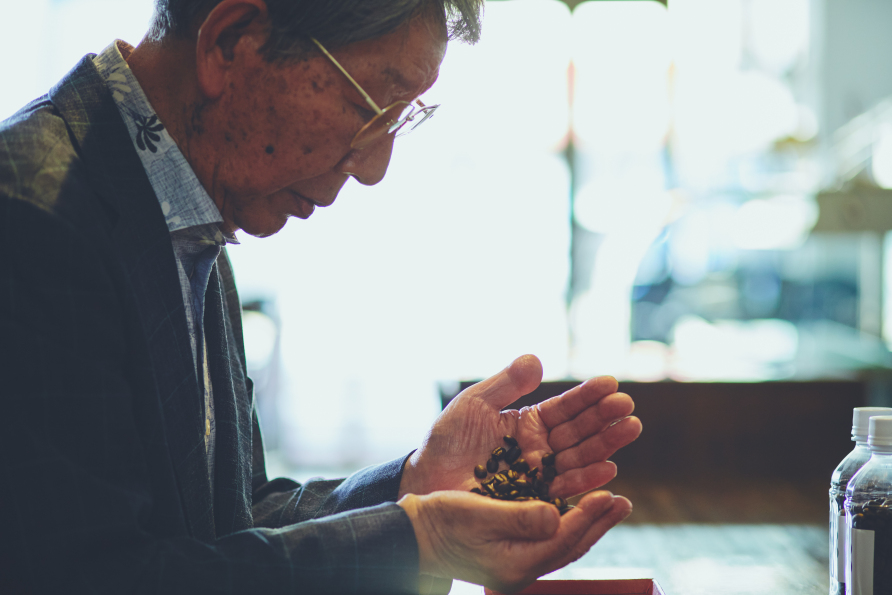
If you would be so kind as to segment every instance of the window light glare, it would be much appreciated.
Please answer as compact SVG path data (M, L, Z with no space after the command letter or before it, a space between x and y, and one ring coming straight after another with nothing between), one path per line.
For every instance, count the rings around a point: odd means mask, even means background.
M640 151L661 145L667 129L669 116L667 82L669 66L668 37L666 10L656 2L597 1L581 3L573 12L572 27L572 50L575 76L573 106L574 134L581 144L597 149L612 151Z
M668 8L668 12L671 35L672 55L676 67L681 71L698 71L705 75L731 72L737 70L741 61L743 22L742 0L670 0Z
M750 0L748 13L749 19L747 30L750 49L763 67L777 74L782 74L792 68L807 49L809 38L809 0Z
M880 126L876 134L876 140L873 145L872 161L871 168L873 178L880 187L888 189L892 189L892 124L886 123Z
M806 240L818 217L818 208L813 200L794 196L780 196L769 199L755 199L745 202L737 211L734 218L734 240L737 248L755 250L788 250L800 247Z
M661 190L662 178L655 180L655 184L648 184L636 179L608 179L595 180L585 185L577 192L574 203L574 218L580 225L595 233L635 232L642 229L662 228L666 221L673 202L669 193Z
M444 106L435 117L441 124L460 132L453 135L455 144L462 145L462 151L491 152L495 145L499 151L538 149L549 151L559 148L568 137L570 119L568 74L570 61L570 49L567 31L570 25L570 11L566 4L557 0L515 0L487 4L481 41L477 45L451 44L440 69L440 77L429 97ZM531 29L537 32L537 42L531 43L528 33Z
M686 315L679 319L673 329L674 366L671 374L674 379L691 381L704 380L758 380L784 378L792 375L799 344L799 333L795 325L788 321L776 319L753 320L749 321L720 320L713 323L696 316Z

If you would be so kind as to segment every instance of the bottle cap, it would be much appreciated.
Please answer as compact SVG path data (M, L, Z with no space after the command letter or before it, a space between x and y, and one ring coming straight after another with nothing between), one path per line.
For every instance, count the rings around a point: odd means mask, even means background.
M869 437L868 442L871 447L892 447L892 415L886 415L884 416L875 416L870 418L869 425Z
M892 415L892 408L884 407L859 407L854 409L853 414L852 437L853 440L864 442L868 439L869 429L869 421L871 417L879 415Z

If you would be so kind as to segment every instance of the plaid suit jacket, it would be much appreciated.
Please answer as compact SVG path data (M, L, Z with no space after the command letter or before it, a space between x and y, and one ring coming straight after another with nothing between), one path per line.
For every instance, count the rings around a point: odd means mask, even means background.
M208 288L205 320L216 409L215 492L210 491L203 438L204 418L171 241L161 209L107 89L88 55L52 90L0 124L0 532L0 593L265 593L401 593L419 590L417 543L407 514L395 503L404 459L361 471L345 480L296 482L266 477L250 382L245 373L239 302L226 254L217 261Z

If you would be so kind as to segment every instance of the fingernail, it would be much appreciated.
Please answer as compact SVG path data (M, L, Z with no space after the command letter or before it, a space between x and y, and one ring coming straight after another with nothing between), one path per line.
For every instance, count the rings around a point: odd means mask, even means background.
M632 512L632 509L628 509L622 513L622 519L620 520L624 520L630 516Z

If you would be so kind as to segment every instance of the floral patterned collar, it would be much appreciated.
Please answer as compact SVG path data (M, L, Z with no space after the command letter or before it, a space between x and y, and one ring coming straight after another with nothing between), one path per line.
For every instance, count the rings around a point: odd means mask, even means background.
M124 57L134 49L122 40L116 40L94 58L94 64L106 82L115 103L130 133L135 147L158 199L170 233L189 228L189 235L201 242L221 245L227 243L238 243L235 235L223 232L219 225L223 220L217 207L197 178L183 155L160 121Z

